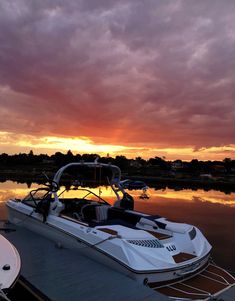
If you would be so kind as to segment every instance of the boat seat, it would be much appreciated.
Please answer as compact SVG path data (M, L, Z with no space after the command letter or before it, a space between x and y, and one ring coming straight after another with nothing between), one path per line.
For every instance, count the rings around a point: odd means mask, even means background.
M96 209L96 219L99 223L100 222L107 220L108 216L108 209L111 207L108 205L99 205L101 206L96 206L95 211Z
M93 221L91 220L96 220L96 207L99 206L97 203L88 204L83 206L81 210L81 217L83 221L88 222Z
M123 209L114 207L111 207L108 211L108 220L121 220L128 223L133 225L134 227L140 221L141 217L141 215L136 215L135 213L129 212Z

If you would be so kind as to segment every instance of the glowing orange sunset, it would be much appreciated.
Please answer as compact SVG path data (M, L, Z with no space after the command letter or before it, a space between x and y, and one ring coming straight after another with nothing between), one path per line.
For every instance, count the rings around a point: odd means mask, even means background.
M171 160L179 159L222 160L226 158L235 158L235 136L234 132L235 118L235 77L234 73L235 55L235 32L234 28L235 10L235 2L214 2L162 1L119 1L106 0L98 1L0 1L0 137L1 153L13 154L32 151L36 154L44 153L51 154L57 151L66 152L70 149L74 153L96 153L104 156L108 153L113 156L124 155L129 158L141 157L146 158L158 156Z

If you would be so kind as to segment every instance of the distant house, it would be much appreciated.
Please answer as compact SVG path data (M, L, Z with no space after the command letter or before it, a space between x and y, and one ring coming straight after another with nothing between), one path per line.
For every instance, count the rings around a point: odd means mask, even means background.
M209 174L200 174L200 178L203 179L211 179L214 177L212 175L208 173Z
M54 160L50 159L43 159L42 164L53 164L54 162Z
M212 167L212 171L219 173L225 173L226 172L226 168L222 165L213 165Z
M143 167L141 166L143 165L139 162L135 160L131 160L130 163L130 167L139 168Z
M182 170L184 167L184 163L180 160L176 160L172 162L171 165L172 170Z

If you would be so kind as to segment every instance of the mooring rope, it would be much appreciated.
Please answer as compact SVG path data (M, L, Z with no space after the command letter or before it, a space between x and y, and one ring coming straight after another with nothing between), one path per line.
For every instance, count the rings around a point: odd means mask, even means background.
M102 240L97 242L98 243L93 244L89 244L88 246L88 244L84 246L79 248L80 249L91 248L96 246L100 244L105 242L106 241L111 240L117 238L121 238L121 236L119 235L114 235L110 236ZM81 243L85 243L83 242L81 241Z

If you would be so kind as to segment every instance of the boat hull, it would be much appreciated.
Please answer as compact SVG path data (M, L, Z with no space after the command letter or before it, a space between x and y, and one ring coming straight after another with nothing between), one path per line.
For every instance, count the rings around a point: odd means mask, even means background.
M166 281L175 281L185 275L184 278L188 275L196 274L207 266L210 254L209 253L205 256L192 263L184 265L176 269L153 270L149 271L143 271L135 270L106 252L97 246L92 245L78 237L68 231L63 230L50 222L43 223L42 221L19 211L8 205L7 204L9 221L14 224L24 227L55 242L55 246L63 248L63 247L78 251L81 254L92 259L108 266L113 269L134 279L141 283L147 284L149 282L156 282L160 285Z
M4 236L0 235L1 254L0 255L0 264L1 268L0 273L0 281L1 287L0 287L4 292L8 292L14 285L18 279L18 278L20 274L21 264L20 256L17 250L16 249Z

